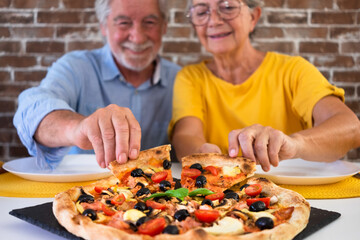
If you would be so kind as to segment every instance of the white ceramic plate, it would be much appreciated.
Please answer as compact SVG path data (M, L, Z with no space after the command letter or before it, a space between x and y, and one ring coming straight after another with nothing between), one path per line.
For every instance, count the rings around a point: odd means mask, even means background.
M289 160L281 161L278 167L272 167L269 172L264 172L259 165L257 167L256 176L262 176L267 178L278 184L299 185L318 185L334 183L340 181L349 177L359 172L360 170L360 166L353 163L347 161L343 161L339 160L331 163L315 162L306 161L301 159L293 159Z
M29 180L45 182L72 182L87 181L94 180L106 177L111 175L111 172L107 169L103 169L100 167L98 165L94 154L75 154L73 155L66 155L57 168L53 170L42 170L37 168L34 157L23 158L7 162L3 166L4 169L18 176Z

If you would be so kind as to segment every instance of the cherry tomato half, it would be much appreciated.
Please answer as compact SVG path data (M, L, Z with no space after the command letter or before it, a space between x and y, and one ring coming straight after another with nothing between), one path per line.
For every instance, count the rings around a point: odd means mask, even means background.
M154 236L162 232L166 226L166 220L163 218L158 218L150 220L139 226L138 231L138 233L147 235Z
M216 167L212 166L206 166L204 169L204 170L209 171L212 175L217 176L218 175L218 171Z
M249 206L253 203L259 201L260 201L264 202L267 208L269 207L270 203L270 197L266 197L264 198L251 198L246 200L248 206Z
M111 203L114 205L119 205L123 204L126 199L126 198L123 193L120 193L120 194L111 199Z
M189 177L190 178L195 179L199 176L201 175L201 171L197 169L195 169L185 168L184 170L183 168L181 175L185 177Z
M147 200L146 202L146 206L155 209L165 210L166 209L166 205L150 200Z
M215 221L220 215L220 213L216 210L204 210L200 209L195 211L195 215L198 220L202 222L211 223Z
M223 192L219 192L217 193L211 194L206 196L205 199L208 199L212 201L218 200L220 201L224 198L225 194Z
M96 193L101 193L104 188L99 186L95 186L94 189Z
M245 193L250 196L256 196L260 194L262 190L262 186L259 184L253 184L245 188Z
M158 183L159 183L167 178L168 174L168 172L166 171L161 171L163 172L158 172L152 175L151 178L153 182Z
M117 212L109 208L104 204L102 204L102 211L103 211L105 215L110 216L112 216Z

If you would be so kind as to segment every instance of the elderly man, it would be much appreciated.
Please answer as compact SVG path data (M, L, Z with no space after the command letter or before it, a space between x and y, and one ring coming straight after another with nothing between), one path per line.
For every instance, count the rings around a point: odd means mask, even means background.
M55 168L66 153L88 153L94 151L99 165L104 168L112 161L116 159L119 163L125 163L128 158L132 159L137 158L140 148L144 149L167 143L167 127L171 117L171 110L173 82L179 66L159 57L158 52L161 46L162 38L167 28L167 17L166 0L97 0L95 6L100 25L102 35L106 38L107 43L103 48L90 51L75 51L67 54L54 63L39 86L24 91L19 97L19 107L14 118L14 124L23 143L27 147L30 154L36 156L38 165L43 168Z

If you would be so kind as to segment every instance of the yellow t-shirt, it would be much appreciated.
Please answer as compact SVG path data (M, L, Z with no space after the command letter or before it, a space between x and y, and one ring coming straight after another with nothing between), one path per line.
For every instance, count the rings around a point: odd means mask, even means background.
M344 102L344 90L331 85L313 65L301 57L294 57L272 52L268 52L258 69L242 84L234 85L216 77L206 66L205 62L184 67L177 75L174 90L172 119L169 126L169 136L172 136L172 131L176 122L182 118L189 116L197 117L203 122L204 135L207 142L218 145L224 154L228 152L228 134L235 129L240 129L255 124L259 124L280 130L289 135L295 132L312 127L312 112L315 105L320 99L328 95L334 95L340 97Z

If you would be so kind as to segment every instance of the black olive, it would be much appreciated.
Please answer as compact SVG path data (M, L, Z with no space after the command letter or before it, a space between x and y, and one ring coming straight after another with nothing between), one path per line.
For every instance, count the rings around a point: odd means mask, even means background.
M83 211L82 215L88 217L92 220L96 220L97 218L97 216L96 211L95 211L92 209L87 209Z
M238 194L234 192L229 192L225 194L224 198L229 199L235 199L238 203L239 199L240 199Z
M169 160L164 160L163 163L163 168L166 170L171 168L172 164Z
M222 192L225 194L231 192L235 192L233 190L227 189Z
M140 177L144 175L144 173L142 169L137 168L137 169L132 170L131 175L133 177Z
M78 202L79 200L81 204L83 202L90 203L94 202L94 197L90 195L86 194L81 194L78 199Z
M257 202L252 203L249 208L250 211L257 212L266 210L266 206L264 202L262 201L255 201Z
M245 188L251 185L247 184L245 184L240 187L240 191L241 191Z
M174 179L175 183L174 189L177 189L182 187L181 184L180 180L175 180Z
M130 229L135 232L138 230L136 225L134 223L130 222L128 222Z
M197 169L201 171L202 172L203 172L203 168L202 168L201 164L197 163L193 164L190 166L190 169Z
M144 173L145 176L149 178L151 178L153 174L149 173Z
M147 210L147 207L145 203L143 202L139 202L135 204L134 209L136 209L140 211L144 211Z
M139 226L146 222L150 220L150 218L146 216L144 216L140 218L136 221L136 226Z
M219 203L220 204L215 207L219 207L223 206L227 204L227 200L225 199L224 199Z
M204 187L207 182L207 180L205 176L201 175L196 178L195 186L199 188L200 188Z
M151 193L149 189L147 188L141 188L141 189L137 191L136 196L139 197L143 195L147 195Z
M146 187L145 186L143 183L139 182L134 186L137 187L135 186L140 186L142 188Z
M179 230L177 226L173 225L168 225L163 231L163 233L168 234L172 234L174 235L179 234Z
M108 205L115 205L113 204L112 204L110 199L108 199L104 202Z
M261 192L259 196L259 198L263 198L267 197L267 194L263 192Z
M274 223L272 219L268 217L261 217L256 220L255 225L262 230L265 229L272 229L274 227Z
M153 210L153 208L149 206L147 211L145 212L146 214L146 216L150 216L152 214Z
M201 205L205 205L205 204L210 206L213 207L213 202L212 201L208 199L204 199L201 203Z
M179 211L175 212L174 217L175 219L179 221L179 222L184 220L191 215L189 213L186 209L180 209L182 210L177 210Z
M171 183L168 181L164 180L160 182L159 186L160 190L164 192L170 189L171 187Z

